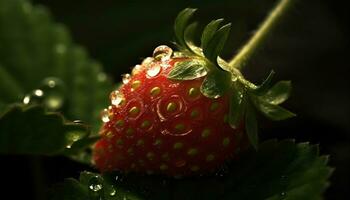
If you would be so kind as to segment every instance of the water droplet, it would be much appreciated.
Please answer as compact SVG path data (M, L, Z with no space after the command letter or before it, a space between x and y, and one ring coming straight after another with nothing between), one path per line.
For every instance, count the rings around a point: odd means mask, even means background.
M65 137L68 144L67 144L66 148L69 149L71 148L73 144L82 138L86 135L86 133L82 131L70 131L70 133L69 131Z
M62 97L58 95L56 96L57 95L52 95L45 98L45 105L49 108L53 110L56 110L62 107L63 103L64 102Z
M132 70L131 74L134 75L135 75L141 72L142 70L142 66L140 65L136 65Z
M175 53L174 51L173 57L177 58L180 57L186 57L186 55L184 53L177 51Z
M47 108L50 110L56 110L60 109L64 105L65 95L65 86L62 80L59 79L54 77L48 77L43 80L40 88L43 92L43 100L42 102L45 106ZM36 90L36 95L40 95L41 92Z
M116 190L112 187L110 192L109 195L111 196L115 196L116 194Z
M180 115L185 112L187 108L185 102L181 96L177 95L173 95L169 97L171 98L165 99L160 99L157 103L157 113L161 121L165 121L173 119L173 117L176 117ZM168 111L173 111L171 112Z
M141 65L145 66L146 67L147 67L151 64L153 63L154 59L153 57L148 57L143 60Z
M161 66L157 65L153 65L151 66L150 66L146 73L147 73L148 77L153 77L157 76L160 72L161 70Z
M81 120L74 120L73 123L82 124L83 124L85 123Z
M116 105L114 106L119 106L123 104L125 100L125 99L122 93L121 94L118 90L114 90L116 91L111 92L110 96L111 104Z
M171 48L165 45L161 45L156 48L155 49L153 53L153 58L158 61L164 61L162 62L169 60L171 58L173 51Z
M75 142L82 138L85 134L83 133L85 132L74 131L76 132L69 132L69 134L67 134L67 139L70 141Z
M101 179L100 177L96 176L92 177L89 181L89 189L93 191L93 192L97 192L103 189L103 186L100 179Z
M104 123L111 121L110 120L109 116L109 112L108 109L104 109L101 113L101 118Z
M280 193L281 199L285 199L286 197L286 192L282 192Z
M29 104L30 102L30 95L26 95L23 100L24 105L25 104Z
M44 92L40 89L36 89L34 90L30 93L26 95L25 96L23 99L23 103L26 104L41 104L43 100Z
M51 79L50 79L48 80L47 81L47 86L51 88L54 88L56 86L57 82L55 80Z
M45 93L41 90L39 89L35 89L37 90L34 90L34 95L39 96L37 97L42 97L44 94Z
M42 86L38 89L33 90L32 92L26 95L23 99L23 103L26 104L30 104L34 103L38 104L42 104L47 108L50 110L55 110L59 109L63 106L64 100L63 86L57 87L59 86L58 82L54 81L54 79L49 79L47 80L45 79L42 84Z
M125 85L126 84L130 81L131 78L130 74L123 74L122 77L122 81Z

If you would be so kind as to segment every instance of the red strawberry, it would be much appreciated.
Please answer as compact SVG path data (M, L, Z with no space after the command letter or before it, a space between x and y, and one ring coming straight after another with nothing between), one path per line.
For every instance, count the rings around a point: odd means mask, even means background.
M187 40L187 35L193 29L191 25L187 28L187 23L194 11L193 9L186 9L179 14L175 24L175 32L178 46L181 51L173 53L172 49L164 45L156 48L152 57L146 58L141 65L136 65L131 74L124 75L122 84L118 90L112 92L110 96L111 106L103 111L102 120L105 122L100 132L101 138L96 144L94 150L94 160L98 169L104 172L114 170L147 173L159 173L171 176L188 175L209 172L221 166L228 160L234 157L241 148L247 146L245 130L247 130L250 141L255 147L257 139L253 105L268 116L272 113L275 119L287 118L286 114L279 118L277 114L282 111L275 103L267 102L275 100L269 88L270 76L262 85L258 87L244 79L237 69L230 69L227 63L218 57L228 36L229 24L219 27L222 20L212 21L204 30L201 42L201 48L195 46ZM274 102L283 102L288 95L284 95ZM244 130L242 121L249 125ZM279 108L278 112L270 112L275 108Z
M203 78L187 81L172 81L167 78L169 72L177 62L187 60L192 58L181 57L158 60L146 59L143 64L135 67L131 76L125 74L123 84L118 91L112 92L111 97L112 105L108 110L105 117L105 124L101 130L102 138L95 146L95 161L98 168L102 171L120 170L125 171L152 172L161 172L168 175L190 174L194 172L205 172L215 169L233 156L235 151L239 148L242 133L242 129L232 129L227 121L228 111L228 95L215 99L207 98L201 94L200 89ZM160 46L164 48L170 51L169 47Z

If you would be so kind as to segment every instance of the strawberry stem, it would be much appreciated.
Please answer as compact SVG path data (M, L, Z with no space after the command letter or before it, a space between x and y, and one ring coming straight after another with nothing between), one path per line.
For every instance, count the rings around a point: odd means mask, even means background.
M275 30L278 25L282 22L288 12L293 6L296 0L281 0L271 12L261 25L257 31L248 42L229 62L229 66L232 68L236 68L240 70L244 68L253 58L260 48L262 48L266 42Z

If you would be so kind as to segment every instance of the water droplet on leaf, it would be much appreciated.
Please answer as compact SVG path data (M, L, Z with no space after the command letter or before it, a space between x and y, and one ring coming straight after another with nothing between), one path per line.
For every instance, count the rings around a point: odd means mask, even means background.
M29 104L30 102L30 95L26 95L23 99L23 103L25 104Z
M42 97L44 93L43 92L43 91L39 89L35 89L37 90L34 90L34 95L39 96L37 97Z
M48 77L42 81L42 85L41 88L44 92L43 104L50 110L57 110L63 107L65 99L65 86L62 80L59 79L54 77Z
M74 120L73 123L81 124L85 123L81 120Z
M93 191L93 192L97 192L103 189L103 186L101 182L102 182L101 178L97 176L92 177L89 181L89 189Z
M285 199L286 197L286 192L282 192L280 193L281 199Z
M113 188L111 188L111 190L109 194L111 196L115 196L116 194L116 190Z
M36 89L34 90L30 93L26 95L25 96L23 99L23 103L26 104L41 104L43 100L44 93L43 91L39 89Z

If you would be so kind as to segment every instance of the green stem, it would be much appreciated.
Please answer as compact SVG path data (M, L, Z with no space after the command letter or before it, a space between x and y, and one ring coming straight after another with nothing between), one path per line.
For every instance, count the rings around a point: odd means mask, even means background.
M262 48L275 29L283 20L288 12L293 6L296 0L281 0L271 12L264 22L263 22L258 30L249 41L239 52L237 55L232 58L229 62L229 66L232 68L242 69L251 61L260 48Z

